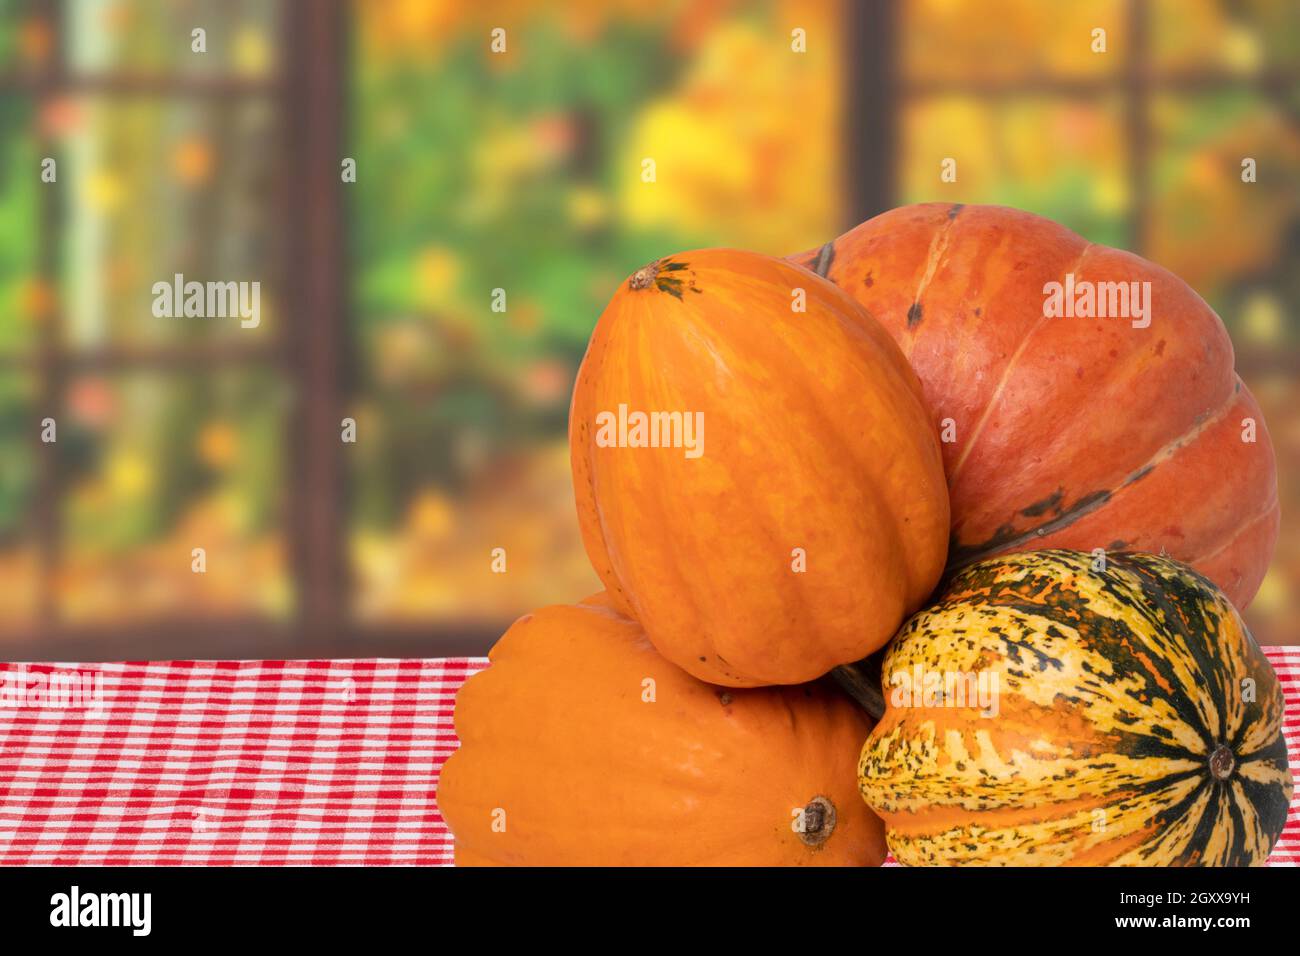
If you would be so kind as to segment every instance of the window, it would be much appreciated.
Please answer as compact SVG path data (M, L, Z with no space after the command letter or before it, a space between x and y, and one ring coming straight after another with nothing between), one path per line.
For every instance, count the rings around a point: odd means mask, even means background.
M512 15L395 4L355 4L349 151L362 174L349 196L356 372L353 406L363 439L350 454L349 565L355 586L353 611L364 634L401 626L478 633L484 649L511 619L539 605L577 600L601 588L580 544L565 439L570 390L592 326L620 281L638 267L672 250L735 244L783 255L820 243L840 228L842 75L836 3L749 3L713 5L524 4ZM490 49L491 29L506 23L501 52ZM506 573L491 573L493 549L503 548ZM809 37L806 54L791 50L800 29Z
M204 0L10 1L0 13L0 213L0 329L0 646L12 657L206 657L464 653L483 651L515 615L546 602L577 600L599 587L578 539L565 445L568 393L591 326L620 278L666 250L732 243L787 253L820 241L839 227L841 76L834 3L669 4L665 10L618 5L522 5L512 13L506 52L490 54L491 18L471 6L397 2L324 5ZM254 330L228 320L154 318L151 287L178 274L197 281L260 278L263 316ZM34 173L46 155L57 161L58 183L42 184ZM57 442L41 443L34 423L55 419ZM340 182L343 157L357 161L356 183ZM796 28L812 37L806 55L790 48ZM655 182L641 179L646 157L664 171ZM493 548L503 548L508 573L493 574ZM193 53L194 28L204 28L207 53Z
M0 231L0 410L5 458L0 485L0 575L6 582L0 605L0 646L34 656L113 656L138 648L158 656L233 653L240 635L269 634L292 619L295 593L290 537L294 505L284 438L304 382L291 343L295 293L288 280L296 237L283 224L292 221L294 193L287 188L295 149L284 140L289 108L305 96L303 82L288 87L279 3L78 2L9 3L0 30L5 67L0 73L0 203L5 213ZM183 320L155 316L152 287L178 274L197 281L257 278L261 286L260 321L254 329L220 318ZM193 28L203 27L212 56L192 53ZM210 637L186 639L203 627Z
M542 604L579 599L599 587L577 536L565 439L569 392L592 325L622 277L668 251L729 244L783 255L809 248L898 203L947 198L1029 207L1101 242L1137 249L1181 275L1213 304L1232 330L1241 371L1265 407L1279 455L1285 523L1276 562L1249 616L1261 639L1300 643L1300 404L1296 374L1300 304L1299 12L1293 4L1215 0L1105 0L1087 3L793 0L511 5L508 17L485 5L396 1L306 5L284 0L0 0L0 655L36 659L418 655L482 652L515 616ZM179 275L198 281L260 280L260 322L153 316L153 284ZM959 183L940 187L937 164L947 155L959 159ZM1247 155L1258 162L1258 182L1244 187L1235 171ZM44 159L56 161L57 182L41 182ZM41 441L43 419L55 420L57 442ZM1097 27L1106 29L1107 53L1090 48ZM343 182L343 160L356 161L356 182Z

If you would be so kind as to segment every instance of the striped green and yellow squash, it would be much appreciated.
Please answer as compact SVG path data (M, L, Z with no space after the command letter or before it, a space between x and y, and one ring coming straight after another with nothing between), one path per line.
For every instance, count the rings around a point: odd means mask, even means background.
M864 745L858 769L864 799L886 822L889 846L900 863L911 865L1255 865L1263 864L1285 823L1293 786L1281 730L1283 699L1276 676L1233 607L1208 581L1185 565L1154 555L1125 553L1101 557L1067 550L1012 554L973 565L954 578L936 605L910 618L891 645L882 668L887 711Z

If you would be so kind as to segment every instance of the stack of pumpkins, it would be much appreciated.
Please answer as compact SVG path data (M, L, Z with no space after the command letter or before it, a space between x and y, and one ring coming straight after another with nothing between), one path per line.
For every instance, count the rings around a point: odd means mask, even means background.
M543 608L516 621L458 696L454 723L462 745L445 766L437 799L463 865L880 865L889 849L902 864L1262 864L1282 830L1291 794L1278 681L1236 612L1257 590L1278 535L1275 461L1258 407L1234 371L1231 345L1218 316L1177 277L1130 254L1095 245L1045 219L1006 208L929 204L893 210L810 252L784 260L726 249L680 253L639 269L617 292L596 326L572 396L570 442L579 518L587 552L607 590L574 606ZM1118 283L1147 302L1146 317L1114 316ZM1045 307L1046 290L1068 278L1072 318ZM857 663L885 647L878 679Z

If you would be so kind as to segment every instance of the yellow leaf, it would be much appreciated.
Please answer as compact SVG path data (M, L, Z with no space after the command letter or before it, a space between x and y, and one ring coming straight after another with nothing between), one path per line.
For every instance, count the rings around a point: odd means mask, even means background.
M115 174L107 171L96 171L88 177L85 188L87 204L93 209L100 212L111 212L120 206L125 192L122 182Z
M421 301L430 306L444 306L453 291L460 272L460 262L455 253L445 247L433 246L421 253L416 265L418 290Z
M271 56L270 47L261 29L246 26L238 30L234 38L233 49L233 63L237 72L249 74L258 74L266 72Z
M106 473L107 482L114 497L125 498L132 498L144 495L151 490L154 482L150 464L144 457L131 450L117 450L112 453L107 464Z
M453 528L454 514L451 502L437 490L430 489L421 493L411 507L409 521L412 532L419 537L438 538L443 536Z

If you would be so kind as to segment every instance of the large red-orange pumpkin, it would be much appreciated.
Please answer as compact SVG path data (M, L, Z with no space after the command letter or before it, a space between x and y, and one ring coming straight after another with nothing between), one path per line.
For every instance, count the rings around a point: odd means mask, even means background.
M892 334L919 375L934 422L940 425L953 520L949 562L958 567L1001 552L1047 548L1124 549L1166 554L1196 567L1242 608L1256 593L1277 540L1279 513L1273 450L1258 405L1235 372L1232 346L1220 319L1196 293L1170 272L1127 252L1097 245L1044 218L1009 208L931 203L892 210L793 260L849 291ZM1045 314L1049 283L1063 283L1072 275L1077 305L1104 283L1150 282L1148 317L1056 317ZM1118 311L1118 287L1103 287L1108 312Z
M877 650L932 590L944 566L949 510L936 432L921 402L918 382L894 343L863 309L834 285L778 258L731 250L704 250L666 257L636 272L614 295L594 331L575 386L570 419L570 442L579 520L587 552L619 609L638 620L662 655L702 679L731 686L801 683ZM661 447L635 447L634 415L666 416L648 430ZM686 448L686 424L702 443Z
M829 685L726 690L697 680L659 656L636 624L618 614L603 594L578 606L550 606L519 619L492 649L490 667L468 680L457 696L454 724L462 745L442 769L437 796L439 808L455 837L457 865L880 865L885 856L883 827L856 793L855 768L859 749L873 722Z

